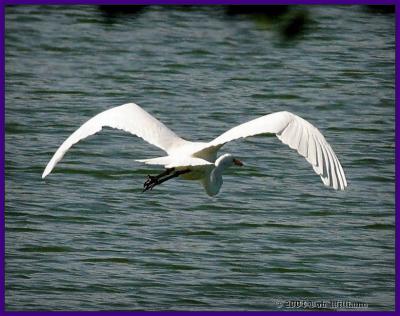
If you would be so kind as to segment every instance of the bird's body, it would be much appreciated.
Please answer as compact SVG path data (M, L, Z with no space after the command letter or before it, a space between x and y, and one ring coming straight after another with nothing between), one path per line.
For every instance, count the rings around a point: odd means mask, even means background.
M180 175L179 177L185 180L201 180L206 177L206 175L210 173L214 167L214 164L209 164L211 165L207 165L193 166L190 168L191 172ZM185 170L185 167L181 167L179 168L174 168L177 170Z
M168 155L155 158L136 160L147 164L164 166L167 171L157 177L149 176L149 180L145 184L145 190L151 189L155 186L174 177L180 177L186 180L200 180L208 195L214 195L218 193L222 184L222 174L225 169L233 165L242 165L242 163L231 155L227 154L217 157L219 149L226 143L236 139L267 133L275 133L281 141L297 151L310 163L325 185L342 190L348 185L341 165L332 149L318 129L300 117L285 111L268 114L232 128L210 142L191 142L180 137L136 104L128 103L102 112L86 122L77 130L61 145L47 165L43 173L42 178L46 177L71 146L81 140L100 131L105 126L124 130L141 138L165 151Z

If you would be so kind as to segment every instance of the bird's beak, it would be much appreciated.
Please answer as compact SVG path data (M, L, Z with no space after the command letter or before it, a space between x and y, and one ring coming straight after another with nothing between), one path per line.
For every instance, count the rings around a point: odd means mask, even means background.
M233 159L234 164L238 166L243 166L243 164L240 160L236 159Z

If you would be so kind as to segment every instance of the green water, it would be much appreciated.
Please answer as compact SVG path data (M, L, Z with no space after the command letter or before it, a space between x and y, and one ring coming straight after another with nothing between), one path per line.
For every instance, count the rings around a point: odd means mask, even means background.
M366 303L369 310L394 310L394 47L394 14L373 13L361 6L335 7L297 7L280 19L227 14L223 7L147 8L138 14L107 16L96 7L62 7L14 6L6 8L6 70L5 219L6 223L5 296L6 310L280 310L282 301L303 299L317 301L339 300ZM198 183L172 180L142 195L141 188L148 173L159 173L159 169L141 165L133 160L161 155L159 150L128 134L109 129L74 146L45 181L40 178L43 169L59 145L86 120L101 111L128 102L136 102L186 139L209 141L234 125L274 111L287 110L302 116L320 128L342 162L349 184L348 191L338 192L326 188L306 161L274 137L256 137L224 146L223 153L230 152L245 162L245 168L228 170L220 195L209 198ZM299 13L306 17L305 29L297 36L286 38L281 31L289 18Z

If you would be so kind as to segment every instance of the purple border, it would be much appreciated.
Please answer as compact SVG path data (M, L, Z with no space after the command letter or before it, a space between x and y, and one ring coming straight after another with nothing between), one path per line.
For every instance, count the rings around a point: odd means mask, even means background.
M1 235L0 233L1 254L2 262L1 260L0 286L1 290L0 307L0 313L5 310L5 217L4 213L5 205L5 177L4 173L5 169L5 105L5 35L4 37L5 29L5 17L4 6L0 5L0 11L1 27L0 27L2 35L1 40L1 74L0 78L1 90L1 118L0 122L1 134L1 146L0 157L2 165L0 169L1 171L2 186L1 200L2 216L0 216L1 220Z
M397 0L351 0L353 1L345 0L291 0L287 1L271 0L250 0L246 1L242 0L172 0L119 0L115 1L105 0L38 0L5 0L4 4L114 4L112 5L121 4L131 4L146 5L155 4L159 5L168 4L183 5L188 4L195 5L227 5L244 4L248 5L253 4L285 4L289 5L302 4L310 4L308 5L323 4L327 5L330 4L334 5L345 4L375 4L379 5L390 4L396 4Z
M196 316L207 315L241 316L249 315L250 316L254 316L277 315L282 316L283 312L278 311L276 312L263 312L259 311L241 312L232 312L224 311L214 312L210 311L206 312L194 311L190 312L184 311L164 311L166 312L158 311L150 311L146 312L142 311L135 312L123 311L113 312L115 311L102 311L94 312L96 311L80 312L65 312L59 311L61 312L5 312L4 315L13 316L69 316L80 315L84 316L93 315L100 315L107 316L105 315L130 316L151 316L155 315L166 316L173 316L177 315L181 316L187 313L195 314ZM328 312L323 312L311 311L309 312L295 311L289 313L295 313L295 315L302 315L310 313L321 313L324 315L337 315L337 313L345 313L346 315L356 315L360 316L360 313L368 313L368 316L377 315L395 315L395 312L364 312L360 311Z
M0 28L2 37L1 46L1 71L0 82L2 87L1 94L1 118L0 123L2 138L1 137L2 144L0 154L2 165L1 169L2 186L1 203L3 216L1 216L1 227L2 231L0 235L1 253L2 260L0 278L1 285L0 314L11 315L30 315L34 316L61 315L84 315L93 314L110 315L117 314L121 316L130 315L160 314L165 315L181 315L187 312L130 312L126 311L116 312L99 311L93 312L5 312L5 305L5 226L4 213L5 191L5 178L4 174L5 168L5 41L4 37L5 31L5 16L4 5L11 4L16 5L21 4L128 4L141 4L146 5L155 4L159 5L166 4L184 5L187 4L201 5L212 4L217 5L240 4L307 4L311 5L334 4L397 4L397 0L352 0L354 1L338 0L334 1L330 0L293 0L284 2L275 0L251 0L247 1L241 0L205 0L201 1L179 0L144 0L138 1L120 0L116 1L92 0L41 0L37 1L29 0L4 0L0 5L1 26ZM399 200L398 190L400 186L397 180L397 176L400 172L400 168L397 162L397 158L400 152L400 142L397 137L397 133L398 129L397 124L400 118L400 114L398 110L398 101L400 97L400 90L396 89L395 95L396 103L396 110L395 114L396 124L396 145L395 149L396 161L395 169L396 177L396 223L399 222L400 216L397 211L397 207ZM400 79L398 62L400 55L399 50L398 37L400 26L400 16L396 13L396 88ZM252 315L281 314L282 312L277 311L275 312L192 312L200 315L204 314L235 315L251 314ZM395 304L395 310L398 310L400 295L398 292L399 276L399 271L398 264L400 256L396 250L395 263L396 263ZM324 316L339 313L344 313L351 315L366 313L370 315L381 314L387 314L395 315L395 312L350 311L342 312L328 312L323 312ZM395 250L399 244L399 236L396 224L396 231ZM304 311L295 311L296 314L304 314L310 312Z
M396 182L395 191L395 210L396 208L395 217L396 230L395 233L395 310L398 310L400 297L399 290L399 269L398 265L399 259L398 247L399 243L399 234L398 225L400 217L397 207L399 203L399 191L400 185L398 181L398 177L400 170L399 164L397 162L397 158L399 157L400 149L400 142L398 136L398 132L399 130L398 125L400 117L399 109L400 91L398 88L399 80L400 80L399 61L400 54L399 50L400 18L399 14L396 12L395 31L396 40L395 69L395 107L396 105L395 114L395 178ZM396 5L396 11L397 11L399 7Z

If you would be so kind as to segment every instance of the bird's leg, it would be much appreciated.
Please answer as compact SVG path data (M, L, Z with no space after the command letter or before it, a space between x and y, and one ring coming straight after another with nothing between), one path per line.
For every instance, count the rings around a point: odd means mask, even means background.
M148 178L144 184L144 188L145 187L149 185L154 182L158 181L161 178L168 175L173 171L174 171L174 168L167 168L165 171L158 175L154 176L148 175Z
M160 184L166 181L179 176L186 173L190 172L192 170L188 169L175 171L173 174L169 175L172 171L173 169L168 173L166 174L167 176L163 178L157 176L152 178L151 178L145 182L143 191L141 192L144 192L148 190L152 190L155 186ZM149 181L150 179L150 183Z

